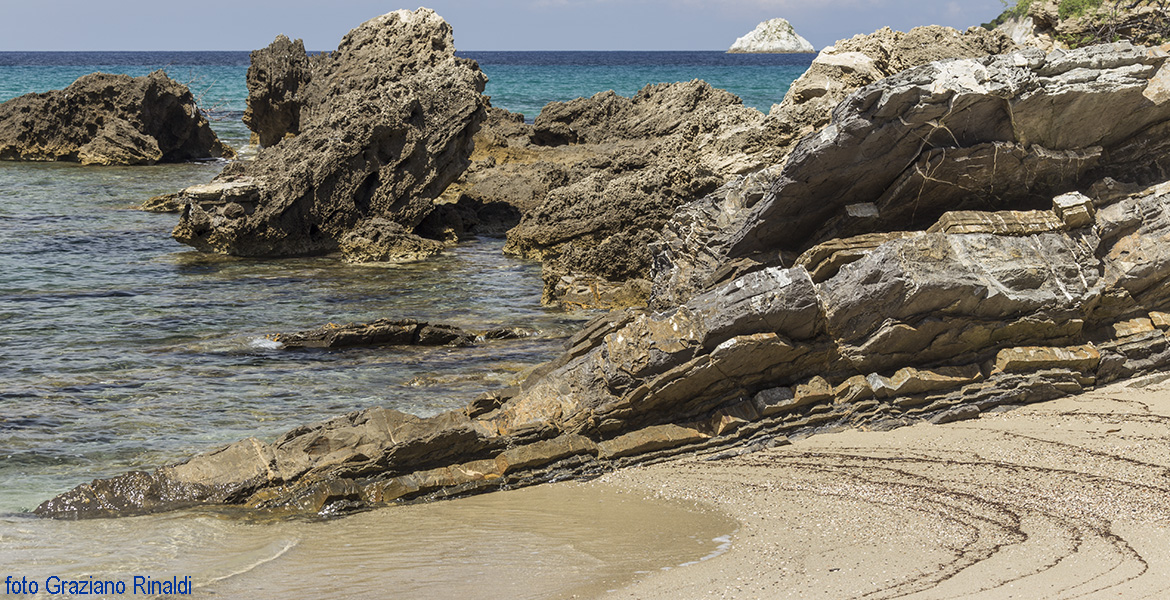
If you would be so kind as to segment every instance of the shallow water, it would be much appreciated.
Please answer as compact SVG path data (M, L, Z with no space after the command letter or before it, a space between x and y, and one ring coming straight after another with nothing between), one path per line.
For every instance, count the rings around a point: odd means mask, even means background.
M126 208L151 195L212 178L220 164L94 169L75 165L0 163L0 419L0 511L28 510L46 498L92 478L155 465L248 436L271 438L298 425L371 406L386 406L424 416L463 406L486 389L501 387L559 350L559 340L587 315L570 315L540 306L539 264L503 257L501 239L465 243L433 261L359 268L329 257L263 261L207 256L188 251L168 237L176 216L143 213ZM282 351L262 345L264 334L310 328L330 322L367 321L382 317L409 318L479 329L516 325L534 330L538 337L468 348Z
M254 522L195 512L112 520L34 522L26 518L0 517L0 563L9 567L5 574L37 582L43 593L46 579L123 581L130 596L135 575L158 580L191 577L193 597L326 598L468 598L485 599L562 598L588 596L626 585L640 574L713 557L725 550L736 523L695 506L651 501L599 485L570 483L546 485L430 504L387 508L327 521Z
M86 522L35 520L24 512L79 483L136 469L147 469L250 436L270 439L294 427L374 405L425 416L461 407L483 391L507 385L560 351L561 341L587 317L540 307L540 266L501 255L502 240L485 239L463 244L435 259L407 265L352 266L331 257L272 260L238 259L197 254L174 242L169 234L178 217L132 210L148 197L212 179L223 162L120 168L0 162L0 561L9 575L95 577L190 574L200 595L307 597L369 597L373 591L427 597L558 597L619 586L637 571L682 564L709 554L734 527L710 515L576 487L546 487L436 504L370 512L335 521L258 523L197 512ZM471 53L482 62L494 104L533 117L543 104L612 89L629 96L648 83L705 78L766 112L810 59L735 57L714 53ZM240 149L249 137L243 125L245 53L0 53L0 99L65 86L81 74L99 70L139 75L161 67L196 90L221 138ZM268 333L389 317L447 323L473 329L524 327L537 336L465 348L281 351L262 343Z

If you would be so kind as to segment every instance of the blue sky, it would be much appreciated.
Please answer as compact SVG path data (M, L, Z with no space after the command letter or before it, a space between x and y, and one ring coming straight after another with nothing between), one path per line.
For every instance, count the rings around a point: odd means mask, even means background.
M437 0L427 3L454 26L457 47L462 50L722 50L768 17L785 17L818 48L858 33L869 33L885 25L904 30L918 25L939 24L963 29L992 19L1004 9L1000 0ZM196 0L184 3L161 0L0 0L0 50L249 50L265 46L279 33L304 39L308 49L332 50L344 33L366 19L399 8L418 7L379 0Z

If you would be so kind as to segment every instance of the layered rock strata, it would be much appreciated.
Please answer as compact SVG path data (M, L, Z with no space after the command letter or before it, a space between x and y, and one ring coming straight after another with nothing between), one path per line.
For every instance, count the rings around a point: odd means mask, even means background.
M82 76L65 89L24 95L0 104L0 160L78 162L89 165L148 165L157 163L232 157L235 151L220 142L196 104L194 97L186 86L169 78L162 70L138 77L97 73Z
M1049 54L1033 49L988 58L947 61L911 69L859 90L835 109L831 125L801 140L784 166L762 183L742 182L681 208L665 229L655 264L655 307L676 306L726 273L728 265L787 265L795 255L828 240L864 234L926 228L946 211L1030 208L1048 204L1052 197L1108 177L1132 183L1150 184L1164 175L1168 149L1164 132L1170 113L1170 71L1163 66L1167 53L1123 43Z
M36 512L45 516L84 517L227 503L260 511L334 513L391 503L448 497L592 473L681 452L742 452L837 426L892 427L924 419L941 422L974 417L993 407L1050 399L1170 364L1170 183L1133 191L1135 181L1091 177L1122 164L1131 178L1149 178L1158 166L1165 115L1159 76L1165 56L1125 44L1048 56L1028 51L986 60L961 60L919 68L865 88L840 107L828 129L805 140L787 168L767 173L739 193L759 207L776 206L787 186L802 185L808 212L821 217L786 237L754 236L772 252L807 246L791 266L745 259L731 262L672 306L657 312L623 311L599 317L568 342L566 352L512 389L485 396L463 410L425 419L374 408L289 432L271 444L251 439L163 468L92 482L44 503ZM985 202L978 205L935 191L951 203L905 218L919 197L858 210L832 203L825 190L853 181L852 197L884 169L885 155L902 151L892 142L885 153L863 151L870 134L889 141L915 136L934 173L976 173L960 187ZM1052 193L1065 180L1049 175L1014 180L1015 192L976 186L990 176L968 152L939 152L942 138L920 134L923 116L952 143L981 144L977 132L1028 131L1034 144L1084 144L1077 152L1100 157L1084 170L1067 168L1072 184L1089 192ZM761 226L790 228L749 206L753 219L724 218L730 233ZM829 166L819 178L794 179L790 166L819 157ZM696 235L689 256L718 255L727 247ZM1106 120L1101 103L1125 107L1126 126ZM841 214L872 224L868 229L843 227ZM883 220L886 207L901 211L900 227ZM836 153L850 151L866 160L837 163ZM1036 147L1017 141L1021 154L1043 156ZM1077 107L1097 114L1086 120Z
M885 30L841 42L819 55L810 70L795 83L783 102L766 115L742 106L738 98L699 81L647 87L630 99L608 92L566 103L549 103L530 127L514 121L476 142L486 147L484 158L471 168L458 190L466 198L495 203L512 193L524 218L508 235L508 252L544 261L545 301L572 308L644 306L650 287L651 249L668 217L682 204L700 198L735 177L756 172L783 161L798 138L827 124L832 108L851 91L903 69L942 58L981 57L1015 48L1002 34L976 29L963 33L943 27L923 27L904 33Z
M372 409L292 431L270 444L251 439L151 472L139 472L83 485L38 507L38 514L62 517L104 516L212 503L238 504L254 510L332 513L395 502L439 498L580 475L681 452L760 447L831 426L889 427L924 419L940 422L972 417L992 407L1049 399L1169 364L1170 291L1163 285L1170 273L1170 259L1161 240L1170 233L1170 186L1160 186L1096 210L1086 196L1063 197L1050 211L992 214L980 226L966 225L964 232L912 232L877 246L818 284L804 266L759 270L712 288L671 311L653 314L618 312L595 321L569 342L570 350L514 390L485 397L464 410L423 419L384 409Z
M434 208L434 200L466 168L476 129L485 116L487 101L481 94L486 80L475 62L455 57L451 27L430 9L397 11L368 21L346 34L336 51L308 58L302 44L280 37L266 49L254 53L249 75L248 123L267 145L252 162L233 163L209 184L186 189L180 194L186 205L173 237L200 250L244 256L283 256L320 254L339 251L354 261L412 259L436 253L437 247L413 233Z

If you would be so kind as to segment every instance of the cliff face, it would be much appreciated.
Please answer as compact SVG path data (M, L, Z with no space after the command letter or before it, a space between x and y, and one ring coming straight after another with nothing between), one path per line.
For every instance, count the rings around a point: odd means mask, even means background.
M1155 46L1170 42L1170 6L1163 0L1021 0L990 24L1007 33L1017 44L1039 47L1045 50L1066 49L1125 40L1141 45Z
M790 23L784 18L775 18L761 23L752 31L736 40L727 52L732 53L812 53L816 51L812 44L798 34Z
M249 74L248 123L267 146L254 161L231 165L210 184L185 190L180 199L186 206L173 234L177 240L204 251L247 256L284 256L321 254L339 250L354 261L415 258L438 252L442 244L416 236L414 231L434 208L433 200L467 167L474 133L486 114L487 99L481 95L486 79L475 62L455 57L451 27L430 9L398 11L368 21L347 34L335 52L308 58L302 44L280 37L266 49L255 52Z
M96 73L83 76L65 89L21 96L0 104L0 160L47 161L66 161L97 165L138 165L234 156L234 152L218 140L187 87L157 71L142 77Z
M829 126L802 139L785 164L733 183L676 211L655 257L657 312L618 311L596 319L569 342L565 353L513 389L486 396L464 410L424 419L376 408L291 431L271 445L250 439L174 465L85 484L40 506L38 515L86 517L209 503L239 504L255 510L332 513L393 502L446 497L581 475L685 451L741 451L783 443L785 435L831 426L892 427L926 419L938 422L969 418L994 407L1049 399L1170 364L1170 243L1170 185L1163 182L1170 157L1170 64L1162 51L1118 44L1047 55L1035 49L986 58L944 61L917 67L860 88L835 109Z

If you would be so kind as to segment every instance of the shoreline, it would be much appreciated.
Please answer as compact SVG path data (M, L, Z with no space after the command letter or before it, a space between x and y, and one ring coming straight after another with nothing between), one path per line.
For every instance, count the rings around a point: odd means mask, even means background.
M1170 584L1170 436L1163 424L1170 420L1170 377L1158 373L1056 400L988 413L978 419L942 425L919 424L884 432L854 430L811 436L790 445L712 462L692 457L618 471L601 477L598 482L652 498L706 503L742 524L727 554L684 568L654 573L622 590L598 595L603 599L703 597L708 598L976 598L1159 597Z

